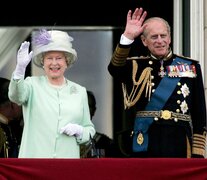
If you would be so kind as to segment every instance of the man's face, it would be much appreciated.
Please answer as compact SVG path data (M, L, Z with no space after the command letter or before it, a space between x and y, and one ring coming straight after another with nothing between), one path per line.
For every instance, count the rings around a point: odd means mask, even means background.
M167 25L163 22L158 20L154 20L147 23L147 26L145 32L146 32L145 35L142 35L142 41L145 47L146 46L148 48L152 55L153 55L158 58L162 58L166 56L168 53L170 48L171 38L166 26Z

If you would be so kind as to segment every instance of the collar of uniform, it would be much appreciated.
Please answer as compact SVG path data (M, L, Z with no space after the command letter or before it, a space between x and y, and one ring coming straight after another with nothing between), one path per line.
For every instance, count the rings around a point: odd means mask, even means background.
M164 60L165 61L171 58L173 54L172 55L172 50L170 48L169 54L168 52L167 56L163 57L165 58L159 59L153 55L151 53L150 56L151 58L157 60Z
M7 117L0 113L0 123L7 124L8 124L9 121Z

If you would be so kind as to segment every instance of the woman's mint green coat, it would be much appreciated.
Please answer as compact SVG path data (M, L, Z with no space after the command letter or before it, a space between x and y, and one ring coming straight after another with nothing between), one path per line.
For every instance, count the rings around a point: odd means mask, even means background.
M25 80L21 79L17 81L12 78L9 87L9 96L10 100L22 106L23 110L24 123L24 127L20 149L19 156L21 158L79 158L80 156L79 144L88 141L91 135L94 136L95 130L93 123L91 122L87 98L86 88L66 79L67 84L60 88L51 86L48 81L46 76L34 76L32 77L27 77ZM60 128L69 123L75 123L84 127L82 139L80 139L74 136L69 136L64 134L60 134Z

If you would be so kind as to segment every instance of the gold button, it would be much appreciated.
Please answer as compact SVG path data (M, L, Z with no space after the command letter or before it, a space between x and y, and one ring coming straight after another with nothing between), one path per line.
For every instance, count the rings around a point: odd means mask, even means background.
M177 104L180 104L182 102L179 100L177 100Z
M177 94L181 94L181 91L179 90L178 89Z
M179 86L181 86L181 83L179 82L176 84Z
M151 61L149 61L149 64L152 65L154 63Z

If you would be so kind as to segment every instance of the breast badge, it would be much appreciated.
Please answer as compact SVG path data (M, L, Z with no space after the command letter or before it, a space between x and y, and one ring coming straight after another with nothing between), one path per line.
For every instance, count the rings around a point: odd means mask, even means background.
M171 65L166 67L167 69L168 78L169 77L184 77L195 78L196 76L196 69L194 65L182 64L178 64L180 65Z

